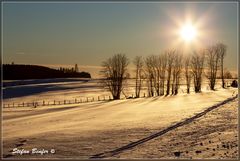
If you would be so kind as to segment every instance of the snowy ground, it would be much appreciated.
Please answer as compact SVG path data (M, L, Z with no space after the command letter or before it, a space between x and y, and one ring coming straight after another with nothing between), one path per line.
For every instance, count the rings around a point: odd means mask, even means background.
M121 153L111 157L112 158L145 158L143 159L152 158L158 159L156 158L174 159L179 158L184 159L200 159L204 158L213 159L237 159L239 155L238 144L238 123L238 107L238 102L236 98L235 100L231 102L221 106L217 109L210 112L201 118L197 119L189 124L180 127L173 130L161 137L158 137L149 141L130 150L126 150Z
M31 103L32 102L40 102L44 101L47 102L49 101L50 103L54 101L72 100L76 99L86 101L86 97L92 98L93 96L96 101L99 97L102 101L104 97L107 99L112 96L108 91L104 90L100 83L98 79L92 79L66 78L59 78L55 79L31 80L4 81L3 86L4 86L3 91L3 104L10 104L15 103L16 105L20 103L27 102ZM135 80L128 80L128 86L124 90L124 94L128 96L134 96L134 86ZM184 80L182 85L180 85L179 94L186 93L186 86ZM203 86L202 91L209 91L208 82L207 80L203 81ZM145 83L140 95L142 98L145 94L147 97L147 89ZM217 80L216 88L218 89L222 88L220 84L221 80ZM228 86L232 80L227 80ZM195 90L191 87L191 93ZM126 97L122 94L122 99Z
M26 107L22 108L4 108L2 113L3 117L2 129L3 129L3 153L5 157L32 158L89 158L97 154L113 150L119 148L147 137L177 123L195 115L216 104L236 95L238 90L233 88L223 89L218 88L216 91L205 90L201 93L197 94L193 93L189 94L181 93L176 96L130 99L126 99L114 101L103 101L60 106L53 106L33 108ZM235 158L238 156L237 149L237 100L235 100L223 105L186 125L173 129L167 133L146 142L131 149L121 151L121 153L114 155L108 157L112 158L175 158L179 157L188 158ZM69 97L75 97L84 90L93 95L100 94L102 89L94 89L96 82L80 83L87 88L78 88L74 92L75 86L72 84L59 85L65 89L33 93L30 95L22 95L12 98L7 98L3 101L18 101L41 98L63 98L63 94L70 92ZM48 154L42 155L38 154L12 155L11 151L15 148L29 150L35 148L49 150ZM55 154L50 154L51 149L55 150ZM230 148L225 148L228 144Z

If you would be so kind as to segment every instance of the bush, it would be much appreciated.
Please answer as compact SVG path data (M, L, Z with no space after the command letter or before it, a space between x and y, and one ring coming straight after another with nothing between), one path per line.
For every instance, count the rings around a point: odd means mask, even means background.
M238 82L235 80L233 80L231 84L231 87L233 87L237 88L238 86Z

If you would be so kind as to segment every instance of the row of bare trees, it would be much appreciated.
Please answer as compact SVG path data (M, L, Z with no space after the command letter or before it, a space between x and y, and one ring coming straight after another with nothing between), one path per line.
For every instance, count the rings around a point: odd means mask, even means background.
M226 45L219 43L209 47L207 49L196 51L190 54L184 54L178 50L168 50L163 53L159 55L151 55L146 57L136 56L133 61L135 69L135 96L139 98L144 82L146 83L149 97L150 96L158 95L157 96L173 94L174 95L178 94L180 83L181 78L185 79L186 83L187 93L190 93L191 83L193 79L194 90L196 93L201 92L202 79L204 72L204 67L206 71L205 74L209 81L210 90L214 90L216 82L217 74L218 70L221 69L222 87L224 88L225 86L223 68L223 60L226 54ZM122 91L126 84L126 81L129 76L127 69L130 61L124 54L117 54L103 62L102 66L103 70L101 72L103 77L102 82L105 87L110 91L114 99L119 99Z
M184 72L186 83L187 89L187 93L191 93L190 92L191 79L193 78L195 92L200 92L201 90L202 74L203 72L205 53L200 51L199 52L195 52L191 55L184 56L183 58L183 54L179 51L175 50L169 50L164 53L158 56L151 55L146 58L145 62L147 77L148 92L149 96L153 96L155 90L157 96L173 94L174 95L178 94L180 83L181 76ZM165 80L166 82L166 94L165 91ZM136 68L137 70L137 65Z
M153 97L155 92L157 96L165 95L165 82L167 82L166 91L166 95L170 95L170 89L172 89L172 94L177 94L178 92L180 77L182 66L182 54L179 53L175 50L169 50L164 53L160 55L151 55L145 58L144 63L145 73L148 90L148 95ZM136 67L135 65L136 69L137 71L137 65Z

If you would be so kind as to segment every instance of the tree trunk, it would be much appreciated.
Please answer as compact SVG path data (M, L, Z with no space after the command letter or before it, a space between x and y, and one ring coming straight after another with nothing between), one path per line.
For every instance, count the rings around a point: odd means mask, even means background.
M222 88L225 88L225 84L223 72L223 57L221 60L221 72L222 84Z

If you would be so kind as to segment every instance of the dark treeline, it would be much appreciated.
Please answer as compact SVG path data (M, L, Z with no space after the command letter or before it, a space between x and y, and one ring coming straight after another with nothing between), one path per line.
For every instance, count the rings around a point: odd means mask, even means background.
M3 64L3 80L8 80L35 79L39 79L58 78L91 78L91 76L89 73L85 72L81 72L75 71L77 70L73 68L67 69L69 68L62 68L62 66L59 70L37 65L33 65L7 64Z

